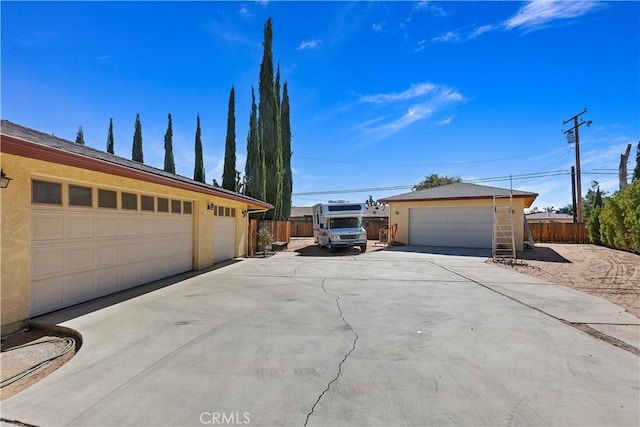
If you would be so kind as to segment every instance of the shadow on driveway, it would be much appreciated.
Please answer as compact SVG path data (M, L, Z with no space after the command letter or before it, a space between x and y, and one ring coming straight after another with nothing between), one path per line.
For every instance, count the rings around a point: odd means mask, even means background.
M90 313L137 297L172 285L190 278L204 274L242 261L242 259L233 259L217 263L206 269L195 271L190 271L155 281L82 303L30 319L32 324L36 326L54 325L59 324Z

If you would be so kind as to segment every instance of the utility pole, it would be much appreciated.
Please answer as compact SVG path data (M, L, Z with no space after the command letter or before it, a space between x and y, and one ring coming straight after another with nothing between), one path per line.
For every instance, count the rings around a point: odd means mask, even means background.
M582 204L581 181L580 159L579 144L579 127L584 124L591 125L593 121L586 121L577 119L588 110L586 109L567 120L563 121L563 125L573 121L573 127L567 130L563 130L567 137L569 145L570 144L575 142L576 168L576 187L577 209L577 223L583 223L583 208Z
M574 224L577 223L577 212L576 195L575 174L575 168L573 165L571 168L571 172L572 194L572 198L573 210L572 208L573 222Z
M628 143L625 153L621 155L620 163L619 168L619 185L621 190L627 186L627 165L628 159L630 155L630 152L632 145Z

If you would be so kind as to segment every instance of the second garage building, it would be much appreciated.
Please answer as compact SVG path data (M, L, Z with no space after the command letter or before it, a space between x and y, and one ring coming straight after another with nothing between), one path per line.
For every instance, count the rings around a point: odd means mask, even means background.
M389 204L389 226L397 225L396 240L405 244L425 246L470 248L484 248L491 249L492 244L495 207L507 208L511 205L516 250L522 251L524 246L524 209L530 207L537 196L535 193L464 183L454 183L381 199L380 202Z

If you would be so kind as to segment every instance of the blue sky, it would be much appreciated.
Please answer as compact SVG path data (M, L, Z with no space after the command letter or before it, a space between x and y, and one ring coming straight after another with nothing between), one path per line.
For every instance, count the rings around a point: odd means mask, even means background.
M288 81L291 115L295 207L336 199L363 201L371 194L376 199L410 191L409 187L432 173L460 176L464 181L509 188L509 175L514 175L513 188L540 193L534 205L562 207L571 201L570 167L575 163L574 150L562 132L562 122L587 108L583 118L594 123L580 128L583 195L595 179L608 192L616 191L618 162L628 143L634 144L629 168L632 172L640 129L640 3L588 1L480 2L279 2L1 2L1 118L72 140L81 124L87 145L105 150L109 119L113 117L116 154L130 158L136 112L141 116L145 163L162 169L168 112L172 114L177 174L193 177L196 116L200 113L207 182L221 181L229 91L235 86L237 169L244 170L252 85L257 89L265 19L274 18L273 60L280 62L282 82Z

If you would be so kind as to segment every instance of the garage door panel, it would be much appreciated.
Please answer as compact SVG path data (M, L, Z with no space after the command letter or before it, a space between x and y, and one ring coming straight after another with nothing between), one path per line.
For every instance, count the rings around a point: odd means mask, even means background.
M152 236L156 234L156 220L151 218L147 219L144 219L140 221L140 234L144 236Z
M116 218L108 217L99 217L95 219L96 235L98 237L118 237L118 221Z
M142 241L139 245L139 257L141 260L148 259L152 259L157 256L156 245L154 241Z
M59 277L50 279L46 279L38 281L32 281L30 287L31 287L30 296L30 313L32 316L39 315L63 306L63 278Z
M64 252L56 247L47 247L43 248L37 248L32 250L31 263L31 275L32 279L37 279L56 274L62 274L64 271Z
M138 219L126 218L121 218L119 225L119 236L134 236L138 235L139 231L138 226Z
M96 267L104 267L116 265L118 264L118 243L112 243L114 244L97 246L95 249L96 257Z
M33 214L31 222L32 240L33 241L60 240L64 238L64 218L58 215L56 216L43 213Z
M74 272L86 270L92 270L94 267L94 250L93 246L76 246L76 247L65 248L65 271L70 272Z
M94 236L94 221L93 217L85 215L82 216L68 215L65 218L65 227L68 238L72 239L93 238Z
M413 208L409 210L409 243L417 245L461 247L484 248L490 248L492 239L493 209L489 207L475 208L458 207L456 208Z
M96 209L86 213L78 213L78 208L56 207L35 207L31 213L32 233L31 244L30 315L34 316L99 297L193 269L193 216L189 215ZM159 233L159 224L163 224L164 233Z
M235 256L235 235L236 237L235 221L235 217L224 217L214 216L214 240L213 244L214 254L214 263L234 258Z
M93 286L93 272L89 272L80 274L65 276L63 283L63 305L68 306L92 299L94 293Z

